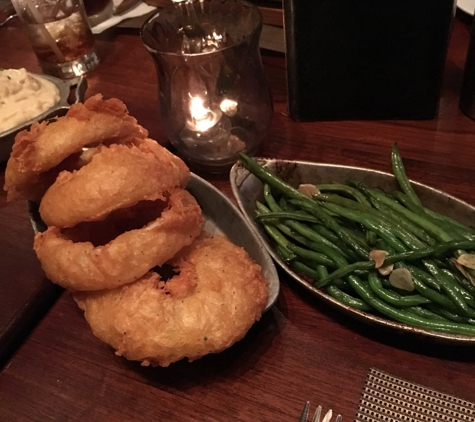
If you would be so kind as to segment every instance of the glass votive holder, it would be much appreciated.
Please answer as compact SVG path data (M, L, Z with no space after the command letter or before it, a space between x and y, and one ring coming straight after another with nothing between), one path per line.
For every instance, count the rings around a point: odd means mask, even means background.
M159 100L159 115L164 132L178 153L191 167L200 171L216 173L227 171L237 159L240 152L254 155L267 132L273 112L273 105L270 91L263 69L259 47L259 39L262 27L262 16L258 7L245 1L235 0L187 0L169 6L157 12L144 23L141 32L142 41L154 59L158 78Z

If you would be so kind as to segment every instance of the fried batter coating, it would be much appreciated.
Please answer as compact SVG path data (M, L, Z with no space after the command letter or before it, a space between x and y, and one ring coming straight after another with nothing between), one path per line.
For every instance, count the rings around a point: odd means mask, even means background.
M259 320L267 301L268 285L259 267L242 248L236 246L221 236L212 237L204 232L190 246L183 248L171 262L180 273L164 283L156 273L151 272L135 282L109 291L75 293L74 297L96 336L113 347L118 355L141 362L143 366L154 365L166 366L187 357L190 362L210 353L218 353L243 338L255 321Z
M97 246L90 241L77 241L58 228L53 226L35 236L34 249L45 273L50 280L67 289L75 291L110 289L133 281L141 277L152 268L163 264L170 259L183 247L189 245L200 234L203 223L201 209L193 196L184 190L178 190L170 197L168 206L158 218L141 228L125 231L106 244Z
M53 124L45 122L33 124L30 130L22 131L16 136L11 155L6 167L4 188L7 192L7 199L11 201L24 199L38 201L40 196L37 186L42 189L45 182L41 176L45 172L51 170L72 154L80 152L84 147L95 146L107 141L121 143L127 142L131 139L145 139L149 133L137 123L136 119L129 115L125 104L117 99L103 100L101 95L97 94L84 102L72 105L65 116L58 118Z
M41 201L39 210L42 220L49 226L56 226L60 228L72 227L81 222L102 220L114 210L132 206L142 200L150 200L163 199L178 188L184 188L190 177L190 171L183 161L153 140L147 139L135 145L121 145L113 144L108 147L102 146L92 158L90 162L76 171L71 172L63 171L45 193Z

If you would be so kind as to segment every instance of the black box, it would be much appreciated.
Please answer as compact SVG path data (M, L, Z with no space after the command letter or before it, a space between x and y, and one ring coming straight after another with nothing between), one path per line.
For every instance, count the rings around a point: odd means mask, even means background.
M436 114L448 43L456 7L456 0L284 0L287 75L290 117L300 121L329 120L378 119L432 119Z

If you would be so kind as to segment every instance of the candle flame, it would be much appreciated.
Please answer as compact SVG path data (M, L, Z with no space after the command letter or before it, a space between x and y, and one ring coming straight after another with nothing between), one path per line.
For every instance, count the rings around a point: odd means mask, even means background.
M208 117L210 110L205 107L204 104L203 100L199 97L194 97L191 99L190 110L192 118L198 121L204 120Z
M218 116L205 106L203 99L199 97L192 97L190 104L190 111L192 119L192 125L194 130L201 132L205 132L215 125L219 119Z

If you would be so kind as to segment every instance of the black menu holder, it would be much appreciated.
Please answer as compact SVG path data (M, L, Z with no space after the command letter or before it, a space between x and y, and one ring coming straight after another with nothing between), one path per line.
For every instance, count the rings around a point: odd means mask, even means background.
M454 0L283 0L286 44L286 53L289 111L291 118L298 121L372 119L432 119L436 114L446 55L456 5Z

